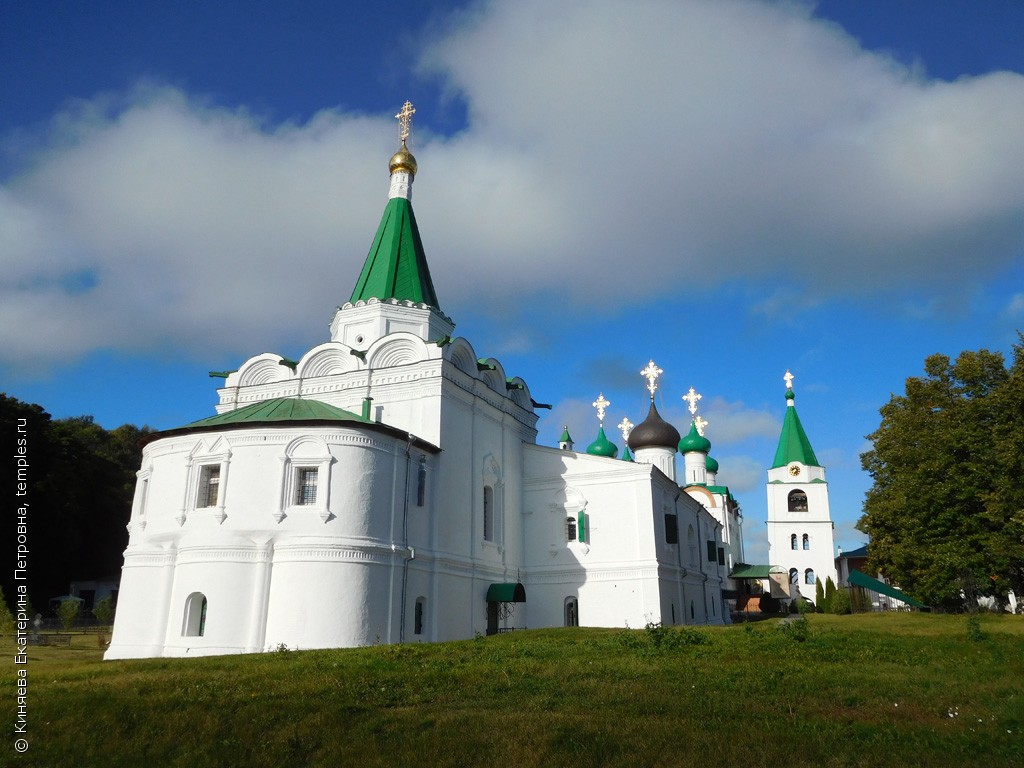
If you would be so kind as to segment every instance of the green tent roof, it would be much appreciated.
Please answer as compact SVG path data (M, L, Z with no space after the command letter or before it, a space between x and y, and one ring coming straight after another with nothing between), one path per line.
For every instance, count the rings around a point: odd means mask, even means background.
M350 300L354 302L373 298L407 300L430 305L439 308L411 203L406 198L392 198L388 202L375 237Z
M927 606L907 595L897 588L878 580L868 576L857 570L851 570L847 581L852 585L864 588L871 591L886 595L893 598L904 602L914 607L923 608Z
M783 467L793 462L798 462L808 466L820 466L797 414L795 407L792 403L792 390L788 390L787 395L787 408L779 441L772 468Z
M315 400L292 398L274 398L212 416L186 425L186 429L254 423L301 421L330 421L353 422L361 424L374 424L372 421L349 411Z

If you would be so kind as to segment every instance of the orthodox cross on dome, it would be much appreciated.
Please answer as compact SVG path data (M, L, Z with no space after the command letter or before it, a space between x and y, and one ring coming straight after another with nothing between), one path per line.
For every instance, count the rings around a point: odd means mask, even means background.
M663 370L657 367L652 358L645 368L640 371L641 375L648 380L647 388L650 393L652 401L657 387L656 381L663 372Z
M697 401L702 400L702 395L696 392L694 387L691 386L687 394L681 397L683 400L689 402L688 409L691 414L697 414Z
M623 419L617 426L621 433L624 441L628 439L630 433L634 426L628 419L629 418L624 417Z
M708 422L699 415L696 415L693 421L699 435L703 437L705 432L705 429L708 424Z
M611 404L611 402L606 400L603 395L603 393L599 393L598 399L592 404L597 410L599 421L603 427L603 420L605 415L605 411Z
M410 135L411 131L412 116L416 111L411 102L407 100L404 104L401 110L395 117L400 123L400 141L404 144Z
M792 389L793 387L792 382L794 378L791 372L787 368L787 370L783 378L786 384L786 389Z

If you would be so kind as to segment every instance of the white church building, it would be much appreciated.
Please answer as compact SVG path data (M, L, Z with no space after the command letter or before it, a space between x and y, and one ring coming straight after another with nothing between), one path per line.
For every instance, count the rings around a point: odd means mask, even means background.
M437 300L410 200L417 163L405 144L413 107L407 103L400 114L401 146L390 160L391 191L377 233L349 301L335 311L327 339L295 361L273 354L256 355L225 376L214 416L160 434L145 446L131 515L114 631L106 658L205 655L260 651L281 646L306 649L457 639L527 627L716 624L728 621L728 573L743 560L742 516L728 488L716 484L717 467L696 411L686 437L661 418L654 402L659 371L652 361L643 371L650 395L650 413L628 433L628 449L622 458L601 429L586 452L576 451L566 430L558 447L537 445L535 402L527 384L458 336ZM769 488L802 489L813 508L825 477L812 454L785 458ZM825 546L821 512L789 511L768 525L788 545L789 529ZM793 567L824 570L799 550ZM681 452L684 477L676 478L676 453Z

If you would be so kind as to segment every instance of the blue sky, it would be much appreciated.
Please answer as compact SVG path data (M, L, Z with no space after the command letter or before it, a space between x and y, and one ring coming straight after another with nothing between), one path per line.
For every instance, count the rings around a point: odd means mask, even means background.
M658 407L682 429L688 419L680 395L696 386L721 474L745 509L749 560L764 560L764 482L783 416L783 372L794 371L798 411L830 479L837 543L849 549L865 541L853 528L869 481L858 464L881 407L931 355L984 347L1009 353L1024 319L1024 11L1019 2L622 2L562 3L523 0L513 3L371 3L356 11L337 3L198 2L4 3L0 18L0 388L59 417L90 413L107 428L129 422L167 429L212 414L217 382L206 376L266 350L294 358L325 339L332 308L348 298L386 200L388 159L397 141L394 114L406 98L417 105L412 146L420 165L413 199L441 305L480 354L495 357L554 410L541 412L539 442L554 444L564 423L582 447L595 437L597 392L612 400L608 421L643 419L646 395L639 371L651 357L665 370Z

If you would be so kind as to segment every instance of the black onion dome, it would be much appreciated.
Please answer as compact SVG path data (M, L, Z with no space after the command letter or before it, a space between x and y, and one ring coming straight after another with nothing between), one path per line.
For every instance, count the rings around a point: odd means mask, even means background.
M630 449L634 451L644 448L657 447L670 448L675 451L680 440L680 435L677 429L661 418L652 400L649 412L645 420L631 430L627 443Z

